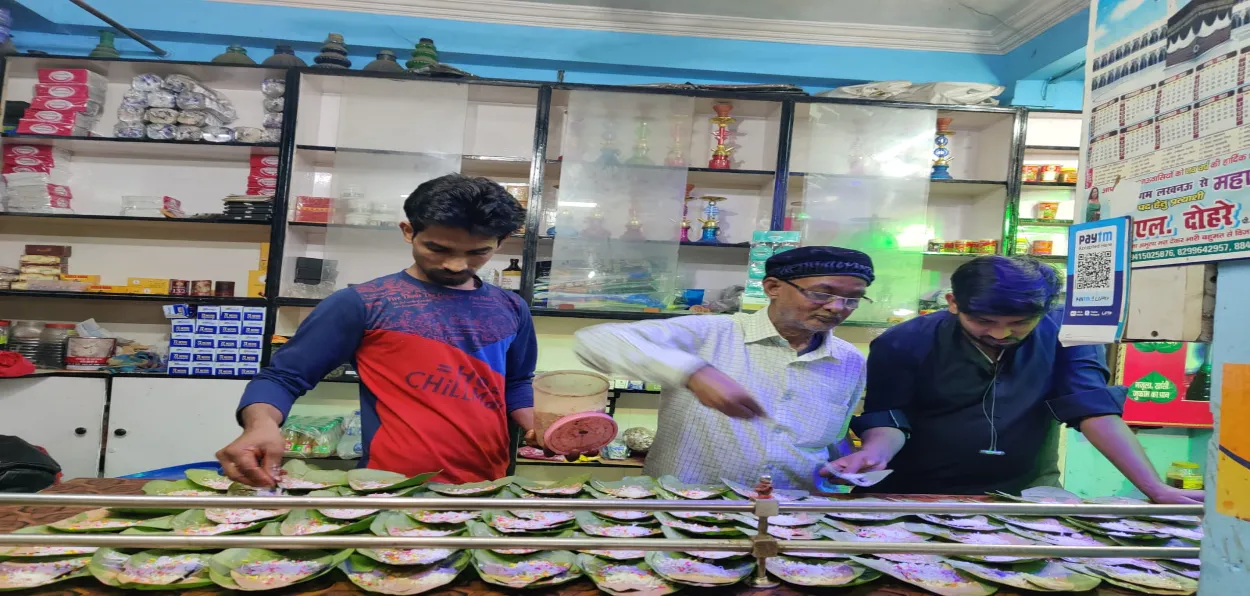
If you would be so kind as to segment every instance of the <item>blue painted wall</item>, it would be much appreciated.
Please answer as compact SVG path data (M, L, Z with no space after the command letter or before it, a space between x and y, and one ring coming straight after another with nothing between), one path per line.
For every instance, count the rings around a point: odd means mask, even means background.
M343 33L358 67L368 62L380 47L403 51L424 36L436 40L442 61L488 77L555 80L557 70L566 70L566 80L573 82L629 84L661 81L721 83L793 83L815 91L870 80L903 79L921 82L953 80L1001 83L1007 56L790 44L502 25L334 11L188 0L93 0L92 5L171 51L171 60L209 60L231 43L242 44L257 61L271 54L274 39L295 45L298 55L310 61L328 31ZM17 9L15 28L19 50L36 49L59 54L84 54L93 47L100 22L66 0L6 0ZM133 41L119 39L118 48L126 57L156 57Z

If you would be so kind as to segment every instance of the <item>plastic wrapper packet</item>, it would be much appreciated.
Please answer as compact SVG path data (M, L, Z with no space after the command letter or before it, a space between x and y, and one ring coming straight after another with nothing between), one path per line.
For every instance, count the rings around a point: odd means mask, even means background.
M132 81L132 89L143 92L154 91L161 89L164 81L160 76L153 73L146 73L135 76Z
M316 416L289 416L282 429L282 434L286 456L300 458L322 458L331 456L336 454L339 441L343 434L343 418L336 416Z
M165 90L151 91L147 95L147 103L150 108L173 108L177 107L177 96Z
M176 127L175 134L175 139L181 141L203 141L203 130L200 126L180 125Z
M203 130L203 140L208 142L221 143L231 142L235 140L235 131L226 127L205 127Z
M344 425L344 430L342 436L338 442L336 450L338 457L345 459L359 459L363 454L361 423L359 411L357 409Z
M129 106L123 105L119 107L117 115L120 122L127 123L139 123L143 122L146 108L137 106Z
M281 98L271 98L263 100L263 108L266 113L280 113L284 111L285 104L285 100Z
M137 89L127 89L122 96L122 105L124 106L147 107L148 101L147 97L148 91L145 91Z
M271 143L276 144L280 142L282 133L281 129L264 129L264 135L262 141L264 143Z
M178 107L183 110L202 110L219 118L224 122L231 122L235 120L237 115L233 108L227 104L218 101L210 95L196 92L189 92L178 95L176 102Z
M263 127L267 129L279 129L282 127L283 119L283 113L267 113L264 118Z
M170 124L149 124L146 128L146 134L147 138L157 140L174 140L176 133L176 129L174 125Z
M222 112L229 115L223 118L227 122L233 121L236 117L232 102L223 94L202 84L194 79L183 75L171 75L165 79L164 88L180 95L186 93L196 93L213 98L219 105Z
M144 119L148 122L154 124L174 124L177 120L179 114L177 110L166 108L148 108L144 115Z
M224 123L218 118L207 112L194 110L180 112L177 119L178 124L201 127L217 127L224 126Z
M135 139L144 138L146 133L145 126L142 122L123 122L117 123L114 127L114 136L117 138L128 138Z
M284 96L286 87L284 79L274 78L267 78L262 81L261 90L263 95L268 98L280 98Z
M258 143L263 141L264 137L264 129L252 127L237 127L235 130L235 139L240 142L245 143Z

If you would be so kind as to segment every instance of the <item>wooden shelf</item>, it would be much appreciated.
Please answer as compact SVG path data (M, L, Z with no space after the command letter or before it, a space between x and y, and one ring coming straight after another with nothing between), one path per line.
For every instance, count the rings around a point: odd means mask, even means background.
M231 297L201 296L177 296L146 294L127 294L84 292L57 291L15 290L0 290L0 297L68 299L83 300L152 302L168 304L180 303L197 304L260 306L267 306L265 298Z
M1051 182L1023 182L1022 185L1027 188L1029 187L1044 188L1075 188L1077 183Z
M16 226L54 226L58 228L89 226L91 230L98 233L102 229L113 231L124 231L142 236L144 232L173 230L179 234L192 233L198 236L206 234L218 235L226 230L253 232L258 235L267 235L272 221L246 221L206 218L191 218L136 217L103 215L55 214L0 212L0 227L9 224ZM29 228L11 231L0 229L0 233L31 233ZM83 235L66 231L57 230L67 235Z
M246 161L254 154L277 155L279 145L267 143L214 143L199 141L190 141L45 135L6 133L2 138L27 144L48 145L72 152L76 158L91 156L118 158L136 157L171 160L220 161Z
M1065 228L1074 224L1074 221L1070 220L1047 220L1022 218L1017 221L1018 226L1047 227L1060 227Z

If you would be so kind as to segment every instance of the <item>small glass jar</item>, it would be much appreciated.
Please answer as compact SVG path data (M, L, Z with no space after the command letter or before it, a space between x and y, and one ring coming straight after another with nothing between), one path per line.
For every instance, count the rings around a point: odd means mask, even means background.
M45 368L60 369L64 368L65 354L67 341L75 326L71 323L46 323L39 337L37 365Z
M1166 481L1168 485L1177 488L1189 490L1202 490L1204 487L1204 480L1197 463L1184 461L1173 461L1166 474Z

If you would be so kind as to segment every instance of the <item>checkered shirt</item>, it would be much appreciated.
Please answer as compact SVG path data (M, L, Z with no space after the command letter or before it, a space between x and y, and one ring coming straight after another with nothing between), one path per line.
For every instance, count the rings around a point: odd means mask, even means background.
M801 356L780 336L765 309L751 314L685 316L671 319L624 324L604 324L577 331L575 351L584 364L608 375L662 383L657 435L646 461L645 473L654 477L671 474L685 482L708 483L724 478L752 485L764 474L771 474L776 488L814 489L816 472L829 458L831 448L845 435L847 423L864 391L866 364L864 356L850 344L828 332L819 348ZM689 376L705 365L714 366L748 390L769 414L769 418L749 421L733 419L702 405L686 387Z

